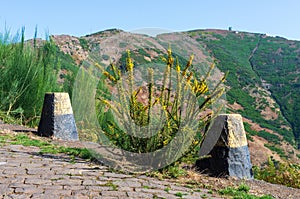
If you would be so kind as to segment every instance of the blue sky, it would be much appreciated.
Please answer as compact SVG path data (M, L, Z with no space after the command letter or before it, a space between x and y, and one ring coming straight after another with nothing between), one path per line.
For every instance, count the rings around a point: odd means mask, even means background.
M175 31L182 31L196 29L204 29L208 28L227 29L231 26L234 30L264 33L276 36L282 36L287 38L300 40L300 0L196 0L186 0L182 1L176 0L118 0L86 0L82 1L66 0L53 0L49 1L41 0L7 0L1 2L0 23L0 30L2 33L5 29L5 25L13 33L25 25L26 33L26 38L33 38L35 26L38 26L39 33L38 36L44 38L46 31L50 34L67 34L79 36L111 28L117 28L129 31L145 28L157 28Z

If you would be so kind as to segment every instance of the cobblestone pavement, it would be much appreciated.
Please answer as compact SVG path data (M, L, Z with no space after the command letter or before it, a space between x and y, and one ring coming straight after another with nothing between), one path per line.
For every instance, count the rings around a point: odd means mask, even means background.
M120 174L109 171L107 167L91 163L80 159L72 160L67 155L40 155L38 147L26 147L18 145L4 146L0 148L0 199L5 198L61 198L100 198L107 199L140 198L164 198L168 199L177 198L197 199L202 198L208 198L217 199L208 189L193 190L172 182L163 181L145 176L137 176Z

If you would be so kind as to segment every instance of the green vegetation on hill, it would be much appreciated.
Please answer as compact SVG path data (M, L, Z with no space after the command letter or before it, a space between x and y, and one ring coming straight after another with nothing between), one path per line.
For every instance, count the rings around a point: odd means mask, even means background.
M205 46L206 48L217 61L217 67L224 72L229 70L226 84L229 88L226 94L227 99L230 104L236 102L241 105L243 109L235 111L250 119L261 126L283 135L284 139L295 146L295 137L299 140L299 131L300 123L296 111L300 111L299 95L300 87L297 87L299 81L295 71L300 71L296 49L300 50L299 43L292 42L290 45L281 38L272 38L268 37L264 38L261 34L244 33L244 32L239 33L230 31L223 31L223 33L203 31L192 31L188 34L197 40L200 44ZM261 113L265 108L270 105L263 97L267 96L257 88L266 86L262 83L262 79L273 85L270 89L272 98L273 96L280 107L276 104L271 110L275 112L275 108L279 108L283 114L278 113L278 117L273 119L266 119ZM264 132L260 132L258 136L262 136L272 142L277 144L281 141L278 136L276 137L268 135ZM284 126L289 127L292 124L293 131L281 127ZM292 84L293 81L298 83ZM289 84L289 86L281 86ZM294 71L293 75L290 74Z
M299 52L300 48L300 42L293 41L289 41L283 38L277 37L276 38L270 37L262 37L259 42L259 46L255 52L253 57L251 60L253 67L254 71L268 84L270 84L269 88L274 98L279 105L285 117L291 125L293 129L294 134L299 146L300 146L300 98L300 82L299 78L300 70L300 56Z

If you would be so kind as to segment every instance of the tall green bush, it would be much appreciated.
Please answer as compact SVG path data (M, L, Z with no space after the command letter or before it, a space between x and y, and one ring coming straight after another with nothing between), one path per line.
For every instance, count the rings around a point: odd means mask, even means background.
M57 50L55 45L50 38L48 40L38 44L36 38L31 41L25 41L24 34L24 28L23 28L20 36L12 37L8 31L0 35L0 107L2 118L6 116L12 116L21 119L21 123L29 123L33 125L37 124L38 118L40 114L45 92L60 91L57 81L58 71L61 69L56 54Z

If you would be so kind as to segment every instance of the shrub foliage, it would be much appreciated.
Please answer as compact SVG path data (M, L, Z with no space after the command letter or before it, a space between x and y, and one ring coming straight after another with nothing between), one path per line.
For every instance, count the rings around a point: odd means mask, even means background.
M184 151L188 152L195 151L199 144L203 135L205 125L213 118L214 112L204 113L224 92L224 88L220 85L225 80L225 76L212 88L208 87L207 80L214 66L213 63L208 71L201 79L199 74L194 74L190 69L192 64L193 56L192 55L185 66L181 66L178 61L172 55L171 49L168 49L167 57L161 59L165 64L165 69L161 77L161 84L155 84L154 79L154 69L150 67L146 69L147 75L146 85L137 85L133 61L128 50L126 61L126 70L125 72L111 64L109 68L105 70L99 65L95 64L102 70L102 72L105 77L106 86L115 90L117 94L113 97L107 95L107 92L99 92L98 98L98 102L104 106L101 110L101 122L103 131L113 144L125 150L133 152L142 153L152 152L160 149L170 144L174 147L179 146L185 146ZM142 101L140 95L142 92L147 94L147 98ZM178 132L181 132L184 136L178 137ZM178 150L179 157L184 153Z

